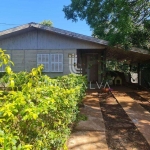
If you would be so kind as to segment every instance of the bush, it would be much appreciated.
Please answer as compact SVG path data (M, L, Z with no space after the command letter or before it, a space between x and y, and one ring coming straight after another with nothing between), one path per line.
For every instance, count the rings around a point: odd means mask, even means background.
M4 72L0 72L0 78L1 78L7 73Z
M45 75L41 75L42 65L37 68L33 68L30 73L27 72L13 73L9 67L6 70L6 74L3 79L9 87L9 91L1 91L0 96L1 99L0 104L0 149L25 150L35 149L38 150L50 150L65 148L65 143L70 133L69 125L73 123L76 119L78 112L78 103L81 103L83 96L84 96L86 87L85 88L86 81L85 77L77 75L69 75L52 79Z

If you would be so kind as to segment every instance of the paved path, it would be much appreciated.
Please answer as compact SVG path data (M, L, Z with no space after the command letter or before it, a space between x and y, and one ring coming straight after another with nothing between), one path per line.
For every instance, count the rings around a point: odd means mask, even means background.
M141 97L145 98L149 103L150 101L150 92L146 91L139 91L135 93L139 94Z
M84 103L85 107L81 108L81 113L86 115L89 118L85 121L80 121L76 127L74 131L71 135L68 141L68 149L71 150L108 150L108 146L106 141L105 132L105 128L101 112L99 102L99 98L97 93L95 92L96 93L89 92L91 93L88 93L84 100Z
M105 132L105 127L102 116L99 103L99 98L97 92L89 92L84 100L84 103L85 107L81 108L81 113L86 115L88 118L88 120L79 122L74 131L71 135L68 141L68 145L67 145L69 150L108 150L108 146L106 141ZM150 145L150 113L147 111L128 95L127 96L126 92L132 92L131 90L132 89L127 89L119 88L119 89L112 91L112 93L121 105L122 107L141 133L142 133L145 138ZM133 92L137 92L140 95L148 100L150 100L150 92L146 93L134 91Z
M129 96L125 93L127 91L112 91L112 93L121 105L126 112L127 114L136 126L138 129L143 135L149 144L150 144L150 113L147 111L135 101ZM140 94L140 92L137 93ZM143 95L142 95L143 97L145 96Z

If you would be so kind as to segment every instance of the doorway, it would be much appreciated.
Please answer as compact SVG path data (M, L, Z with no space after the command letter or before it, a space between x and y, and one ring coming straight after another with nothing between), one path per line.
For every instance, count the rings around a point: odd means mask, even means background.
M94 53L95 54L87 54L86 58L87 62L87 74L88 82L94 83L98 82L98 54Z

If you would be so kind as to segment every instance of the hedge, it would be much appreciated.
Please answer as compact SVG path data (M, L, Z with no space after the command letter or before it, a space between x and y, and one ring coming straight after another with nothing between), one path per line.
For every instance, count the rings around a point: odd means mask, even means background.
M31 72L25 72L13 73L10 67L6 67L6 74L1 78L0 82L5 84L10 87L0 92L0 149L5 150L32 150L52 150L67 149L65 144L68 137L70 133L70 126L76 119L78 112L78 104L82 102L82 99L85 94L86 86L86 80L84 76L76 75L71 74L53 79L45 75L41 74L42 65L37 68L33 68Z

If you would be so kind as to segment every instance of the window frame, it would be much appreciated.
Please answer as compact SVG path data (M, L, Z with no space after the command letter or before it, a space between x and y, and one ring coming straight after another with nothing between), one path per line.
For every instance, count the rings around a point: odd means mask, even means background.
M41 71L44 72L51 72L56 73L54 72L58 73L61 72L59 73L63 72L63 64L64 66L63 61L64 57L63 53L57 53L45 54L41 53L43 54L37 54L37 66L41 64L44 64L42 65L47 64L48 64L48 69L46 70ZM42 63L42 55L48 56L48 61L46 62L43 61ZM39 63L39 55L41 58L40 57L41 60ZM52 60L52 57L54 57L54 60ZM57 57L58 59L59 60L56 59ZM58 67L58 71L57 69Z
M37 66L39 66L41 64L45 66L46 63L48 66L48 69L46 71L44 68L42 72L50 72L50 62L49 64L50 61L49 54L37 54ZM46 62L46 61L42 61L42 56L48 56L48 61ZM40 56L41 58L40 57L41 61L39 62L38 58L39 59L38 57ZM46 58L44 59L46 60Z
M54 54L50 54L51 66L51 72L63 72L63 54L61 53L52 53ZM52 57L54 56L54 62L52 58ZM51 65L54 65L54 69L53 71L53 66ZM56 68L57 65L58 71ZM61 69L60 67L61 65ZM56 58L57 57L59 58ZM61 58L60 59L60 57L61 57ZM57 59L59 60L56 60Z

